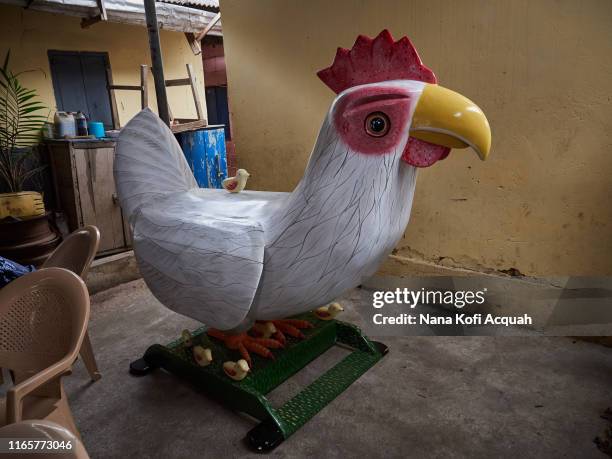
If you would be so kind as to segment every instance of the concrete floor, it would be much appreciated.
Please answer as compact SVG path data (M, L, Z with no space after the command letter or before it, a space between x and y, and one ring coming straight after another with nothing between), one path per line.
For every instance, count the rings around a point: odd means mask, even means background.
M598 415L612 403L612 349L564 338L518 337L427 337L384 337L392 352L274 452L272 457L518 457L603 457L592 441L606 429L606 422ZM153 297L140 279L94 295L90 333L103 379L91 384L81 362L77 362L73 375L65 379L69 400L86 446L92 458L136 458L247 457L251 455L242 439L255 424L254 420L229 411L171 375L161 371L139 378L128 375L128 363L141 355L149 344L174 340L183 328L195 328L198 324L164 308ZM272 398L281 403L342 355L340 349L325 355L275 391ZM366 293L356 289L342 301L347 310L341 318L359 324L363 317L353 309L366 301Z

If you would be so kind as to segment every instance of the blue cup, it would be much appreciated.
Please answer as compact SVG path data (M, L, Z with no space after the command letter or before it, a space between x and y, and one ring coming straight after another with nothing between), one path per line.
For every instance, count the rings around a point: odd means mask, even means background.
M101 138L105 137L105 133L104 124L101 122L91 121L87 123L88 127L89 134L94 136L97 138Z

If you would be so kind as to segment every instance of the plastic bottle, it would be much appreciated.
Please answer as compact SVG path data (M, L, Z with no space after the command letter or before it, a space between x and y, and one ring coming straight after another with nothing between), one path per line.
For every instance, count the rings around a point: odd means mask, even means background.
M74 116L70 113L61 111L57 111L54 117L54 121L56 133L56 138L76 137L76 130Z
M78 111L75 117L76 129L78 137L79 136L87 136L88 134L87 118L86 117L81 111Z
M43 138L46 139L53 139L55 136L55 132L54 123L49 122L45 122L43 126Z

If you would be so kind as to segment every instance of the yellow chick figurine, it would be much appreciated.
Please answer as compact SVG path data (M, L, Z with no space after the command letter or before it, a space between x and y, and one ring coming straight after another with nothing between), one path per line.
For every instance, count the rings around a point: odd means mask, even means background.
M186 329L184 329L181 334L181 338L183 343L185 347L189 348L193 347L193 342L192 335L190 331Z
M212 361L212 352L210 348L204 348L200 345L196 345L192 350L194 359L199 366L204 367L208 366Z
M230 177L223 180L222 185L224 189L231 193L238 193L244 190L248 179L251 175L244 169L238 169L235 177Z
M239 381L245 378L250 370L249 366L246 360L241 359L236 362L231 361L227 361L223 363L223 369L227 376L234 380Z
M275 325L271 322L256 322L252 328L252 332L255 337L260 338L268 339L272 337L277 331Z
M314 312L317 317L322 320L331 320L335 318L340 312L344 311L344 309L339 303L335 302L327 306L323 306L315 310Z

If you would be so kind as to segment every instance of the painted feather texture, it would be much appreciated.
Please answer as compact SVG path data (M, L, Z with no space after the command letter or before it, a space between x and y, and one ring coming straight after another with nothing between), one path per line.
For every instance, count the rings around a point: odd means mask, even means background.
M380 156L358 154L352 151L342 142L331 123L331 111L325 121L303 178L293 193L246 191L233 195L224 190L198 189L172 133L152 112L144 110L123 129L118 141L115 165L115 178L122 206L129 216L134 235L134 248L142 275L155 296L170 309L214 327L224 329L247 326L257 319L275 319L314 309L331 301L372 274L401 237L409 218L416 177L416 168L399 165L405 141L388 154Z
M393 152L380 156L360 154L350 150L339 138L327 117L303 178L298 186L288 197L282 208L277 213L274 226L266 229L266 246L263 275L256 301L249 316L258 319L272 319L311 310L328 303L349 289L355 287L372 274L401 238L409 219L416 178L416 169L399 163L405 142L399 144Z
M223 190L209 189L198 189L179 146L170 130L150 110L144 110L130 121L122 131L117 144L114 173L122 207L129 217L133 233L134 248L141 274L154 295L165 305L174 311L220 328L231 328L241 323L247 314L257 289L262 271L265 239L259 219L269 213L268 206L279 199L278 193L243 193L233 196Z

